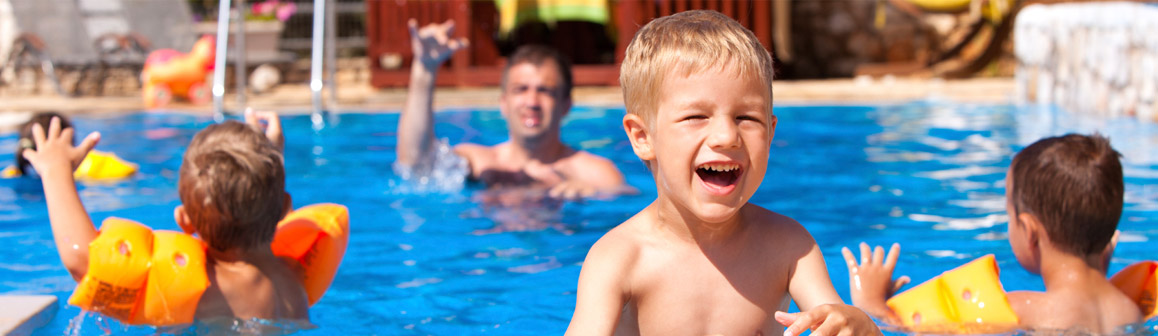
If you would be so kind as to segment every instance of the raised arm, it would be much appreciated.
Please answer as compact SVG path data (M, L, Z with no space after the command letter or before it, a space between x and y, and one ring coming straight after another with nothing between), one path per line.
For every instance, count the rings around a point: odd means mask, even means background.
M73 173L79 164L100 139L99 133L90 133L77 148L72 145L73 128L61 129L59 118L53 118L47 132L38 124L33 126L33 138L37 149L24 151L24 157L30 162L41 177L44 190L54 239L63 264L75 280L80 280L87 272L89 243L94 240L98 233L82 204L76 189Z
M623 277L626 273L626 262L614 243L604 237L593 246L583 264L578 283L576 307L565 335L569 336L590 335L612 335L615 331L621 313L626 302L627 291L624 285Z
M408 23L414 57L411 67L411 74L406 103L398 123L397 159L400 164L413 165L430 152L435 139L433 128L433 94L438 68L455 52L466 47L469 43L465 38L451 39L455 26L453 20L438 24L431 24L418 29L416 20L410 19Z
M806 254L798 260L794 271L789 281L789 292L802 312L794 314L775 312L776 320L786 326L785 335L798 335L809 329L813 335L880 335L880 330L866 313L855 307L843 303L832 284L820 249L807 233L803 233L809 246ZM804 242L805 238L798 241Z

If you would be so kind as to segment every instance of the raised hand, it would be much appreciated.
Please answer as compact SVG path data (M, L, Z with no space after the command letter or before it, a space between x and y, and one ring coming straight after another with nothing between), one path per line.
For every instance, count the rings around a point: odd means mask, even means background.
M892 311L886 306L886 300L911 280L908 276L903 276L893 281L892 276L900 251L899 244L894 243L886 255L882 246L877 246L872 250L868 244L862 242L859 245L861 256L859 264L853 253L846 247L841 249L849 271L850 283L850 291L853 304L864 309L871 314L884 318L892 318Z
M247 108L244 114L245 122L250 125L258 129L263 131L266 136L276 147L280 151L284 152L284 146L285 140L280 121L277 113L272 111L255 111L251 108Z
M64 172L70 177L88 153L100 141L100 134L96 132L91 133L83 140L79 146L73 146L74 128L61 129L61 120L55 116L51 121L47 133L40 124L35 124L32 129L33 140L37 148L25 150L23 155L33 166L36 171L43 177L59 172Z
M455 27L454 20L449 20L440 24L430 24L419 28L416 20L410 19L408 23L414 60L421 63L427 70L435 70L454 53L459 50L463 49L469 45L469 41L464 38L452 38Z

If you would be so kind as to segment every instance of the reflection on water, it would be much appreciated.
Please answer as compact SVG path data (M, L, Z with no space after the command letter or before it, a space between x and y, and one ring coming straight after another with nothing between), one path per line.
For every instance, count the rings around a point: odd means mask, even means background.
M318 328L308 321L294 320L241 319L233 318L216 318L199 320L191 324L161 327L139 326L127 326L115 320L96 313L82 312L68 320L69 325L64 334L69 335L80 335L93 334L93 330L99 330L105 334L126 335L285 335L298 333Z
M576 108L564 122L563 142L613 160L639 193L575 203L550 199L543 188L490 189L449 179L450 188L413 186L393 173L397 114L343 114L340 124L315 131L307 116L285 117L287 186L296 206L321 202L341 203L350 207L350 245L337 276L324 298L311 308L311 320L319 327L300 331L304 334L561 334L574 308L576 280L587 250L602 235L655 200L654 178L634 154L621 130L622 109ZM1158 125L1116 120L1085 120L1050 108L919 103L888 106L776 106L779 122L766 176L751 202L797 219L817 239L837 291L847 300L848 279L838 248L866 241L873 244L902 243L903 250L897 273L924 280L983 254L996 253L1006 290L1042 290L1041 279L1018 266L1007 245L1003 179L1013 153L1043 136L1100 130L1122 154L1126 178L1126 204L1121 223L1122 235L1111 266L1112 272L1134 261L1154 258L1153 242L1158 236L1158 154L1151 150L1158 141ZM115 215L141 221L155 228L175 230L171 212L177 204L176 175L184 149L193 134L211 121L207 118L183 115L141 114L104 119L77 117L78 132L103 131L102 148L141 165L141 173L132 179L104 185L82 185L82 198L96 221ZM62 301L58 315L40 334L151 334L165 331L129 327L94 317L77 318L80 309L63 304L75 286L54 249L39 180L0 180L0 294L50 294ZM436 133L449 138L449 144L469 142L491 145L507 141L506 125L497 110L439 112L436 116ZM206 327L171 331L177 333L242 332L255 329L242 321L217 329ZM0 133L0 162L10 162L15 135Z

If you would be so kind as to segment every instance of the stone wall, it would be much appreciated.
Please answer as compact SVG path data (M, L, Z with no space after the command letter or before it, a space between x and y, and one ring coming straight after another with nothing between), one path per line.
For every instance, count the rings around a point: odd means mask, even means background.
M1014 49L1019 64L1015 74L1018 100L1034 103L1054 104L1071 111L1112 117L1127 116L1158 121L1158 5L1133 3L1102 2L1027 6L1018 14L1014 32Z
M792 1L791 22L793 61L780 64L778 78L795 79L852 77L857 66L867 63L884 63L913 62L930 48L934 34L932 30L913 17L889 5L885 5L885 25L878 29L875 23L878 2L874 0L844 0L840 1Z

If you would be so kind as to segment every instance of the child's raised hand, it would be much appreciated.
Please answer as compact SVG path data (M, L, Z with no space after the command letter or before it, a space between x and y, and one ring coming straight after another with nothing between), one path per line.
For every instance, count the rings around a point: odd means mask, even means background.
M861 255L859 264L854 255L847 247L841 249L849 271L850 291L853 304L879 317L891 317L892 313L885 303L888 298L911 280L908 276L903 276L893 281L892 276L900 251L900 247L898 243L893 244L887 254L881 246L877 246L872 250L868 244L863 242L859 244Z
M795 313L775 312L774 317L778 322L787 327L784 332L784 336L792 336L801 334L806 330L812 330L811 335L840 335L844 336L861 335L881 335L880 329L866 313L855 307L843 304L824 304L804 312Z
M276 112L270 111L255 111L251 108L247 108L244 114L245 122L263 131L266 136L276 147L280 151L284 152L284 146L285 140L280 120Z
M32 132L36 150L30 149L24 151L23 155L33 166L41 176L46 176L54 173L59 170L65 172L70 177L88 153L100 141L100 134L96 132L91 133L77 146L73 147L74 129L70 128L61 129L61 120L55 117L51 120L47 133L39 124L33 125Z
M408 25L414 57L429 69L435 69L450 57L453 53L468 46L470 42L464 38L451 38L454 32L455 24L452 19L440 24L434 23L419 28L416 20L410 18Z

